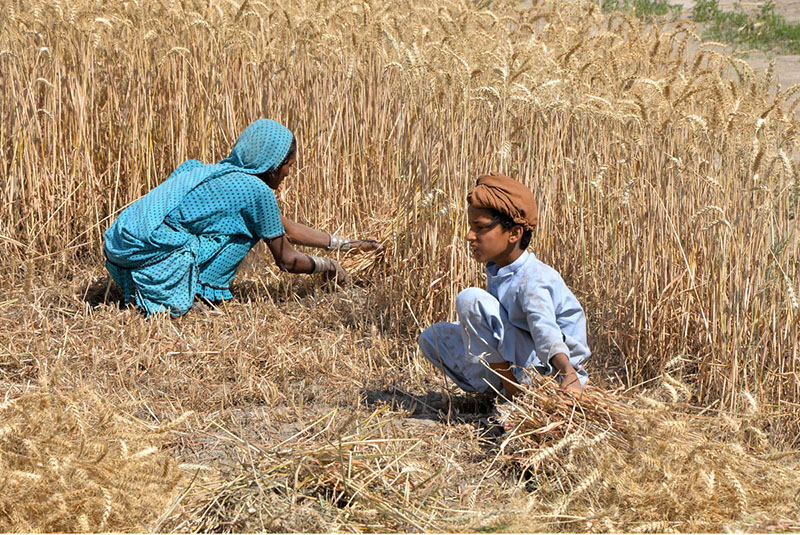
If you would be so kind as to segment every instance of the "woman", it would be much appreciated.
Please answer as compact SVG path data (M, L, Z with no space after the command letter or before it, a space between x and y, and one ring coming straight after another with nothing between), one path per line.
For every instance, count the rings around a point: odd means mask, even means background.
M311 256L298 252L291 244L331 249L380 250L381 246L376 240L350 240L315 230L282 217L272 190L278 188L296 161L296 140L290 130L275 121L260 118L250 125L237 140L229 157L216 164L204 164L196 160L184 161L168 179L124 210L105 234L106 267L123 292L126 302L134 301L147 315L168 310L174 316L185 314L192 306L196 297L214 302L233 298L229 287L243 258L260 239L265 240L279 268L290 273L325 273L339 284L348 283L348 277L341 265L332 258Z

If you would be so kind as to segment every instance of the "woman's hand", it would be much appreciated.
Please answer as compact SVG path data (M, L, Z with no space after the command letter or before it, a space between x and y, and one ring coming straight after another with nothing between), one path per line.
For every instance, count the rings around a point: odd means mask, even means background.
M350 284L350 277L348 274L338 261L332 258L328 258L333 269L324 273L325 279L334 281L337 286L345 286Z
M319 231L281 216L281 221L286 231L286 235L288 239L292 244L319 248L323 249L349 251L357 250L362 252L379 251L383 250L383 245L375 239L365 239L361 240L335 236L328 233Z
M382 251L384 247L381 243L376 240L372 239L359 239L355 240L350 240L349 242L350 250L357 250L363 252L368 252L373 251L378 252Z

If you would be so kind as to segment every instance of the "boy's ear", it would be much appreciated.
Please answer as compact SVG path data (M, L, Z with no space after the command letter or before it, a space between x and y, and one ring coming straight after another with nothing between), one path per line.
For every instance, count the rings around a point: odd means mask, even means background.
M519 225L515 225L510 229L509 242L516 243L520 241L522 237L524 230L522 226Z

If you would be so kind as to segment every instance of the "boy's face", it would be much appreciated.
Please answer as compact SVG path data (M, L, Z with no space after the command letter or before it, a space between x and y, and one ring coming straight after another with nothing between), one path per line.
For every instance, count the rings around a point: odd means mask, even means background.
M477 261L482 263L495 262L500 268L514 261L523 251L517 246L522 235L522 227L517 226L507 229L494 220L492 211L484 208L476 208L470 205L468 211L469 230L467 234L467 238L472 256Z

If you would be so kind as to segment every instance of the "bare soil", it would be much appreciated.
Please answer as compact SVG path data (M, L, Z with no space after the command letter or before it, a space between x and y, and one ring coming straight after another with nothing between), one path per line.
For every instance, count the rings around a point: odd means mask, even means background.
M800 83L800 55L784 55L767 52L751 52L744 58L753 68L757 74L767 69L771 61L775 61L775 73L778 82L784 89ZM775 0L776 12L784 16L787 20L795 22L800 21L800 0ZM725 11L733 10L736 3L747 11L756 11L766 2L737 2L733 0L719 0L719 7ZM688 19L695 4L695 0L675 0L674 4L683 6L683 15Z

